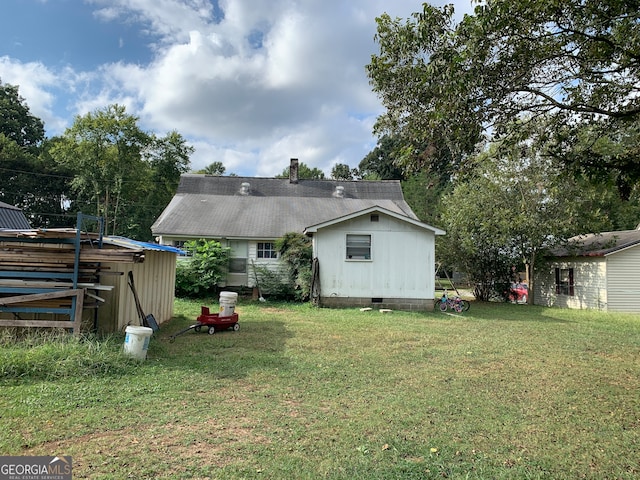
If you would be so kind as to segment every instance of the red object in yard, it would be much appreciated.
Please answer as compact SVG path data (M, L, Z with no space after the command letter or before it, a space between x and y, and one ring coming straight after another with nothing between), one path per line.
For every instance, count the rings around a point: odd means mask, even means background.
M527 303L528 295L528 285L525 283L512 283L509 292L509 300L512 302L523 303Z
M239 331L238 314L234 313L230 316L221 316L217 313L210 313L209 307L201 306L201 315L196 318L199 325L195 325L195 330L198 331L204 326L208 327L208 334L214 334L216 330L222 330L231 328L235 331Z
M197 318L197 323L190 326L182 330L170 337L171 343L178 336L192 329L199 333L204 328L211 335L218 331L225 330L231 328L235 331L239 330L238 318L239 320L238 313L234 313L230 316L221 316L217 313L210 313L209 307L201 306L201 313Z

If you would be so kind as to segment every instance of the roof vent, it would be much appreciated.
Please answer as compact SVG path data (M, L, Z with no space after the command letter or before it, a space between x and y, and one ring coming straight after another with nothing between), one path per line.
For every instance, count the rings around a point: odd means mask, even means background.
M344 198L344 186L336 186L333 195L333 197L338 198Z
M239 190L240 195L244 195L245 196L250 195L251 190L250 183L246 182L242 182L240 188L240 192Z

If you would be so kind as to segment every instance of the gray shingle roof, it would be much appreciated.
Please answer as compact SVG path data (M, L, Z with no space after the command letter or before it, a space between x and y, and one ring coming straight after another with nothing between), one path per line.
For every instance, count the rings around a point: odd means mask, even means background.
M640 244L640 230L626 230L624 231L602 232L603 233L580 235L569 239L567 247L561 248L554 251L553 254L558 257L587 256L604 256L635 245Z
M0 229L6 229L17 230L30 229L31 227L23 212L19 208L0 201Z
M151 228L154 235L220 238L278 238L288 232L302 232L305 227L347 215L374 206L378 206L415 220L418 220L404 199L399 181L360 181L300 180L296 185L287 179L244 177L220 177L192 174L182 175L176 195ZM249 194L241 194L242 183L250 184ZM336 187L343 187L343 198L336 197Z

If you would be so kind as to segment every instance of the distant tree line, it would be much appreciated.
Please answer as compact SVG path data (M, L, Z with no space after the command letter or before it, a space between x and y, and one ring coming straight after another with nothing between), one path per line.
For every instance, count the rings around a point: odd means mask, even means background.
M193 149L178 132L173 131L162 137L142 130L138 125L138 118L127 113L122 105L111 105L76 118L73 124L60 136L46 138L43 122L31 114L25 100L19 95L18 86L0 83L0 173L3 179L0 183L0 201L16 206L22 209L34 228L75 227L76 212L103 217L105 221L105 234L121 235L140 240L151 240L151 225L170 201L176 190L181 174L188 171Z

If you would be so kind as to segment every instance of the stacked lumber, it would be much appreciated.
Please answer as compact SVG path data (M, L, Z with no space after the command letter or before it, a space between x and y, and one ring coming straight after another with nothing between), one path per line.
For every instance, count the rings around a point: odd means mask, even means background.
M77 229L61 229L7 230L0 230L0 291L0 305L6 305L7 301L22 308L70 308L72 297L55 293L74 289L72 276L76 268L76 258L75 243L77 239ZM84 307L98 307L104 300L98 296L100 290L109 290L113 287L100 284L100 276L107 274L122 274L110 271L102 263L139 263L144 261L144 253L143 249L117 248L106 246L100 248L98 234L81 232L79 258L77 268L78 275L76 288L93 291L86 295ZM45 289L54 294L50 296L40 291ZM23 299L19 301L21 290Z

